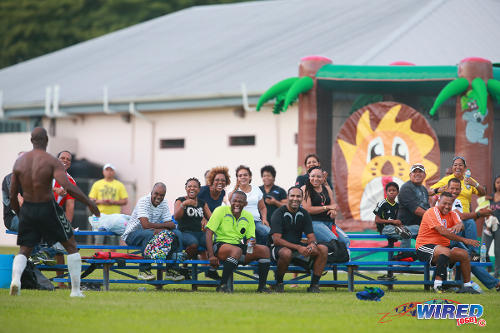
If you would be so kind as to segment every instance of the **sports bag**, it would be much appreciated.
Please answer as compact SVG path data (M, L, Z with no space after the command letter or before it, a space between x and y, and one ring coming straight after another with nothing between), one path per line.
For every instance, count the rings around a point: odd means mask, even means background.
M175 235L172 231L168 230L162 230L154 235L148 243L145 248L144 253L144 257L148 259L169 259L172 251L178 247L178 241Z
M328 247L328 257L327 262L330 263L344 263L349 261L350 259L348 251L346 245L342 242L334 239L328 242L321 242L318 244L322 244Z

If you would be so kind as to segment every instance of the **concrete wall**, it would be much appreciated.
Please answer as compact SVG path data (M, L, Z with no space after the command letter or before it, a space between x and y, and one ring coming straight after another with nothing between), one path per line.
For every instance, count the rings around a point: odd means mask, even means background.
M147 119L131 116L98 114L56 119L55 136L50 138L48 152L55 153L66 148L76 154L76 158L85 158L90 161L101 164L112 163L116 166L118 179L135 184L136 193L130 195L130 204L123 211L130 214L137 198L149 192L154 182L161 181L167 184L167 198L171 205L177 197L185 194L184 183L189 177L197 177L204 184L203 173L214 166L223 165L230 167L231 181L235 181L234 169L240 164L248 165L252 169L254 184L261 185L260 168L266 164L273 164L277 171L276 183L286 189L293 184L297 175L297 148L295 137L298 128L297 119L297 110L294 106L286 112L275 116L268 110L257 112L247 112L244 118L235 115L232 108L203 110L154 112L143 113ZM0 144L3 158L0 162L1 176L9 173L18 152L31 149L28 132L27 133L0 134ZM230 135L256 135L256 145L235 147L229 146ZM185 138L185 147L180 149L160 149L160 139ZM0 229L0 245L13 244L14 237L6 236L4 229ZM48 127L48 121L44 121L44 126Z

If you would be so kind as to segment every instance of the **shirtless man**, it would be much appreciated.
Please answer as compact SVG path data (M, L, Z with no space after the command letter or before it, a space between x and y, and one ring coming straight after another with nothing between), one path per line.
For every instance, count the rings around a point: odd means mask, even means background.
M19 157L14 164L10 192L11 208L18 214L20 221L17 243L20 247L19 254L14 257L13 265L12 282L10 288L10 295L19 295L21 287L21 276L26 266L27 260L34 246L38 244L42 237L50 244L59 241L65 248L68 253L68 269L71 279L72 288L70 297L85 297L80 290L81 258L77 251L76 244L71 225L67 220L61 207L55 202L52 189L52 183L53 177L73 197L86 204L94 215L101 216L95 203L88 198L80 189L69 182L63 166L60 161L46 152L48 137L45 129L38 127L31 132L31 141L33 145L33 150ZM24 203L20 209L17 197L20 186L23 190Z

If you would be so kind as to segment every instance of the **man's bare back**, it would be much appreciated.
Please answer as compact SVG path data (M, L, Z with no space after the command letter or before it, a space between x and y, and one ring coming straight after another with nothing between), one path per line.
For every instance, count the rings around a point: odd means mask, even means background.
M14 166L13 171L23 190L23 196L26 201L31 202L46 202L52 200L53 195L52 190L52 180L54 177L55 171L58 167L63 169L61 163L51 155L39 149L33 150L24 154L17 160Z

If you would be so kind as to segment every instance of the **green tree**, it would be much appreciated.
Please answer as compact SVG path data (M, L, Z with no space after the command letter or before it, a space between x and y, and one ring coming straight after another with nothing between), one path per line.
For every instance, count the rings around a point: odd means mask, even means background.
M192 6L222 3L240 2L244 0L0 0L0 68L8 66L40 56L83 41L157 17Z

